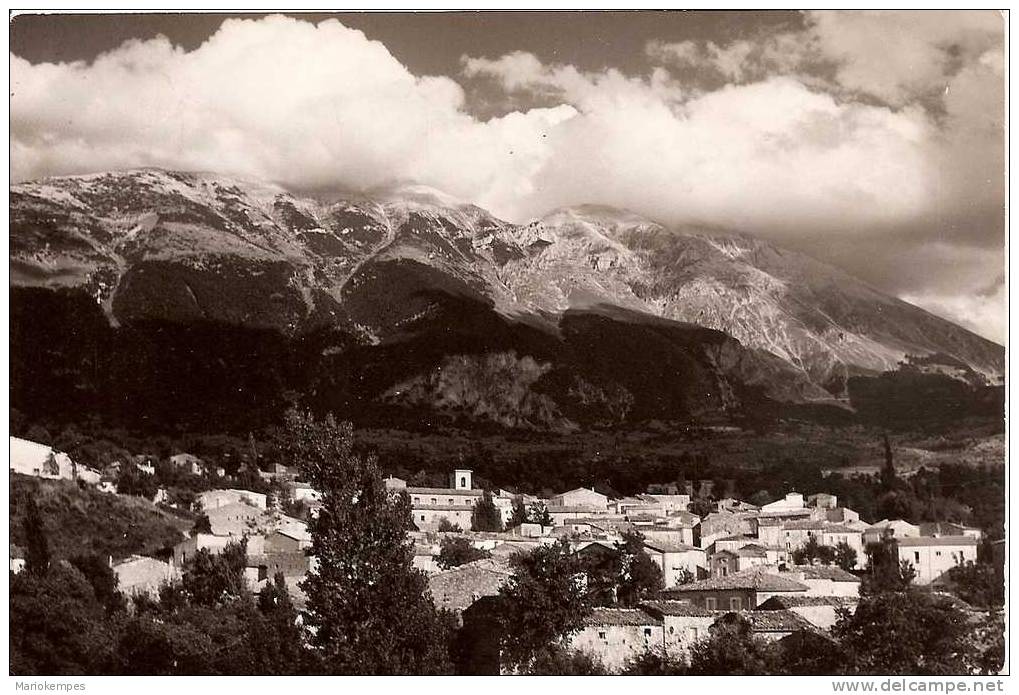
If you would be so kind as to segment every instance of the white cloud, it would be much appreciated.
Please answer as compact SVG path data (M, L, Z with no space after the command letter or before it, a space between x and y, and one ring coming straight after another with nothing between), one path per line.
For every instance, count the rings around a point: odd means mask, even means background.
M219 171L272 180L297 188L366 188L399 180L414 180L476 202L509 219L522 220L558 206L594 202L625 207L668 222L725 226L786 240L910 234L918 250L933 239L992 248L1000 242L1004 195L1002 19L995 13L884 14L809 13L804 28L722 42L650 43L646 54L659 65L636 77L611 69L591 73L570 65L547 65L530 53L516 52L495 58L463 57L464 78L491 80L508 94L555 106L519 110L485 121L468 114L462 86L450 76L415 76L381 44L332 20L316 24L281 17L226 21L215 35L191 52L172 45L164 38L126 44L88 63L34 65L11 55L11 159L14 179L147 165ZM898 289L931 307L960 312L971 287ZM710 71L714 85L697 79L697 71ZM994 313L973 310L993 327Z
M531 170L544 156L540 134L574 112L570 106L533 110L482 123L463 112L463 89L448 77L416 77L380 44L332 19L317 25L280 16L257 20L227 20L216 34L191 53L172 46L165 38L128 43L88 63L32 65L12 55L12 167L15 180L50 174L149 165L239 173L302 187L367 187L399 179L423 180L463 197L477 196L485 183L506 195L525 189Z

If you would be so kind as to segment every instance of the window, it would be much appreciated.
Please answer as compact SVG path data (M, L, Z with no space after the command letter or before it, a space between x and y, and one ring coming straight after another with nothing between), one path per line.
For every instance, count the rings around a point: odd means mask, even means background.
M461 476L460 481L460 486L461 488L465 488L467 487L466 478Z
M708 610L717 610L717 598L713 597L705 597L705 608Z
M941 557L942 554L941 551L935 551L935 556L937 557Z
M652 629L649 627L645 627L643 631L644 635L645 641L650 640L650 639L652 635Z
M599 639L606 640L607 640L607 632L605 631L599 631L598 634Z
M437 499L435 498L431 498L431 503L432 505L436 505L437 503Z
M416 504L420 503L420 498L416 496L413 498L413 502Z
M448 502L450 506L451 505L454 505L454 500L453 498L449 498Z
M669 628L669 632L670 634L674 634L675 630L675 628L674 626L670 626Z
M688 640L692 643L698 641L699 637L699 632L697 627L691 627L687 629Z
M730 610L737 611L741 610L742 606L742 602L740 597L731 597L729 602L730 606Z
M422 522L425 521L425 515L422 514L420 517L420 519Z
M918 564L920 563L920 552L915 550L914 555L915 559L915 563Z

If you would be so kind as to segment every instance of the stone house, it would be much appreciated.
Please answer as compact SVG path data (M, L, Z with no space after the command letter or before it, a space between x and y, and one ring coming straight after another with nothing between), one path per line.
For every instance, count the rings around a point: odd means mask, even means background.
M749 569L725 576L710 578L668 589L662 592L663 596L674 599L684 599L699 607L709 610L738 611L751 610L774 595L806 595L809 589L807 585L777 572L769 566L756 566Z
M909 562L917 573L913 583L920 585L938 584L944 581L944 575L953 567L970 562L976 562L979 540L972 536L954 536L922 537L904 537L895 539L899 560Z
M650 650L665 650L663 621L640 609L626 608L607 608L601 607L592 609L591 614L586 617L582 628L568 639L568 648L583 652L597 659L611 672L620 671L626 663Z

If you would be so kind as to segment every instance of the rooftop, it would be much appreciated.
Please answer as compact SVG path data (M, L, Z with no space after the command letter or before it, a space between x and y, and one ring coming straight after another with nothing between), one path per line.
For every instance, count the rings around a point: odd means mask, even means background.
M788 592L807 591L808 587L803 584L788 577L776 574L774 569L766 566L758 566L722 577L715 577L668 589L665 593L689 593L701 591L736 590L742 589L746 590Z
M585 626L637 626L662 625L661 620L652 616L640 609L624 608L610 608L598 607L592 609L591 614L586 617L584 621Z
M424 487L408 487L404 488L408 494L424 494L464 496L481 497L484 493L482 490L470 489L436 488Z
M828 565L794 565L788 568L790 572L802 572L805 579L810 580L814 579L821 580L828 580L838 582L861 582L858 577L839 567Z
M857 597L831 596L812 596L789 595L785 596L774 596L758 605L756 611L790 609L800 607L807 607L830 606L836 608L854 606L858 603Z
M943 546L975 546L980 543L976 537L959 535L958 536L916 537L906 537L893 539L899 546L904 547Z
M702 607L696 606L687 601L681 600L657 600L640 603L641 607L653 615L664 616L697 617L708 617L722 615L723 611L716 611L708 610Z
M747 620L754 632L791 632L803 630L814 630L813 625L801 616L790 610L769 610L765 611L749 611L738 614Z

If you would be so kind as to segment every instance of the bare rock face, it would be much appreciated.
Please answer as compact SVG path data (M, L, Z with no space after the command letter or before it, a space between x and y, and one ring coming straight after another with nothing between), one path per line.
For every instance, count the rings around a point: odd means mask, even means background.
M87 292L114 327L156 321L183 324L205 322L271 330L290 337L329 327L346 332L367 348L393 346L438 330L472 336L462 352L458 342L424 368L377 385L380 401L426 402L512 424L569 422L568 413L603 403L611 418L649 411L640 394L656 379L675 382L675 398L659 408L686 408L690 413L726 411L737 405L748 387L785 402L817 402L842 398L848 378L893 369L908 356L942 355L994 383L1004 372L1004 348L918 308L888 296L833 267L743 235L721 236L665 227L628 212L594 206L558 210L523 226L507 223L474 206L421 186L318 198L297 196L276 186L215 175L149 169L47 179L11 187L11 286ZM493 326L515 337L492 342ZM619 327L639 327L640 344Z

